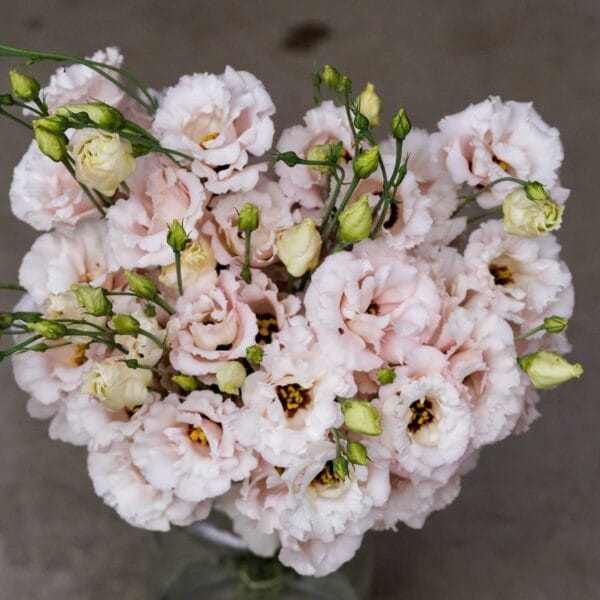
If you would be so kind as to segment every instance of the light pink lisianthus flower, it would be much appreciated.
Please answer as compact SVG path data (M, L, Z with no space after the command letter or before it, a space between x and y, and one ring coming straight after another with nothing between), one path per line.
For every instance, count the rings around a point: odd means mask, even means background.
M203 215L206 201L206 194L198 177L186 170L177 167L156 156L139 159L136 173L129 180L131 195L128 199L121 199L108 210L107 216L110 241L115 255L122 267L128 269L170 265L174 259L173 249L167 243L168 226L175 220L181 222L189 238L194 241L198 236L196 227Z
M49 295L67 291L74 283L88 283L93 286L102 286L110 288L114 279L112 272L116 269L115 259L108 242L108 226L104 220L87 220L80 222L73 228L43 234L34 243L28 253L24 256L19 272L19 281L28 291L36 303L43 304Z
M463 111L443 118L438 124L439 133L435 134L435 141L439 154L440 163L450 174L455 184L465 183L470 186L487 185L492 181L508 175L525 180L537 180L549 189L558 185L558 173L563 157L563 149L558 130L545 123L530 103L510 101L504 103L498 96L492 96L478 104L472 104ZM508 182L494 186L490 191L480 195L477 200L482 207L487 208L500 204L506 194L516 184Z
M245 235L238 227L239 214L246 203L252 203L259 211L259 226L251 233L250 267L264 267L275 261L275 244L278 232L295 224L291 209L292 200L285 196L277 183L262 178L254 189L247 191L218 197L210 213L212 218L206 221L201 231L210 238L212 248L218 263L225 265L235 264L241 266L245 259Z
M9 194L13 214L37 230L48 231L60 225L73 226L81 219L98 217L99 213L74 179L60 163L56 163L41 153L36 142L32 141L28 149L14 171Z
M215 373L220 363L245 356L246 348L255 344L258 328L255 315L248 305L240 300L239 295L240 282L230 271L222 271L218 276L209 274L198 282L186 289L184 295L179 298L175 306L176 312L169 325L175 332L171 347L170 360L174 368L183 373L193 375L201 375Z
M107 505L115 509L121 518L133 526L156 531L169 531L171 524L181 526L188 525L195 521L202 520L209 515L211 508L211 501L197 502L185 501L175 496L173 492L157 489L147 481L133 462L131 454L131 440L119 440L103 450L91 451L88 456L88 469L96 494L102 498Z
M310 109L304 117L304 125L297 125L284 130L277 144L277 149L282 152L292 151L302 158L307 158L308 151L315 145L343 142L344 161L348 162L353 154L352 145L352 135L344 109L335 105L332 101L327 100L317 107ZM324 202L322 196L327 177L324 173L304 165L289 167L282 162L278 162L275 166L275 171L279 178L279 182L284 192L306 208L322 207Z
M156 489L165 492L173 492L178 498L190 502L198 502L220 496L229 490L233 482L244 480L257 465L257 460L253 453L239 444L231 425L232 418L239 410L233 401L207 390L191 392L182 403L177 395L171 394L162 401L151 406L139 430L134 434L131 449L131 455L134 463L148 482Z
M194 159L192 169L199 176L207 179L205 185L211 192L218 193L251 189L255 186L260 172L266 169L266 165L247 166L249 155L261 156L271 147L274 129L271 117L275 111L271 98L260 81L252 74L227 67L222 75L205 74L184 75L175 86L167 89L155 116L153 127L164 146L191 155Z
M488 306L497 314L517 324L525 322L539 324L543 318L551 315L550 310L562 298L563 294L570 294L571 282L571 274L566 264L559 258L560 246L555 237L551 234L542 238L532 239L509 235L505 232L501 221L491 220L483 224L472 233L464 253L465 264L468 272L468 286L478 294L470 300L471 304L483 304ZM568 298L564 298L568 305Z
M415 345L425 341L435 329L439 320L440 301L438 291L424 264L416 261L400 251L391 249L383 240L361 242L351 252L339 252L328 257L314 273L305 297L306 315L311 326L316 332L322 352L335 362L353 370L369 371L380 366L384 362L398 364L404 361L406 353Z

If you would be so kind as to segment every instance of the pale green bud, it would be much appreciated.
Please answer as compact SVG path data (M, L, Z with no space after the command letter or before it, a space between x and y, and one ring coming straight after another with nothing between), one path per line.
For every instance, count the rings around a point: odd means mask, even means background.
M353 464L361 465L365 466L368 462L367 448L361 443L354 441L348 442L347 448L346 455L349 461Z
M580 377L583 373L583 368L579 363L572 364L562 357L554 353L547 351L539 351L534 353L526 354L518 359L519 365L523 371L527 373L535 388L540 389L549 388L565 382L571 379Z
M251 203L245 203L240 212L238 222L238 230L246 232L253 232L259 227L259 209Z
M563 332L567 328L569 321L568 319L555 315L553 315L544 319L543 324L546 331L554 334Z
M62 162L67 156L67 146L68 140L64 134L56 133L39 126L33 129L34 136L39 148L42 153L51 159L56 162Z
M261 346L257 345L252 345L254 346L249 346L246 350L246 359L251 363L256 365L260 365L262 361L264 354L264 350Z
M389 367L384 367L377 370L377 376L378 380L381 385L387 385L392 383L396 379L396 374L394 369Z
M321 252L322 240L318 230L313 219L307 217L299 224L291 227L278 234L276 245L276 254L283 263L290 274L295 277L301 277L308 271L314 269L318 264Z
M40 127L48 131L55 133L64 133L69 127L69 121L64 117L56 115L49 116L40 118L32 120L32 124L34 128Z
M13 106L14 104L14 98L10 95L12 94L1 94L0 97L0 106Z
M532 200L541 201L546 200L550 198L543 185L535 180L531 182L527 182L523 187L524 190L528 198Z
M125 275L128 281L129 289L134 293L146 299L153 299L157 294L157 289L154 283L150 279L135 272L126 271Z
M11 83L13 96L25 101L30 101L34 100L38 97L40 89L40 84L33 78L21 73L15 69L9 70L9 76Z
M64 324L53 321L45 320L41 320L34 323L29 323L27 326L29 330L34 331L38 333L47 339L56 340L63 338L67 335L67 328Z
M322 76L322 80L326 85L332 89L336 89L340 81L342 76L336 68L328 64L323 67Z
M182 374L172 376L172 381L176 384L183 390L187 392L191 392L197 390L199 386L198 381L195 377L187 375L180 375Z
M538 237L559 229L561 225L564 206L554 203L550 198L540 199L532 199L521 187L506 196L503 202L504 228L507 233L523 237Z
M188 241L188 237L180 221L174 220L169 226L167 237L167 243L173 250L175 252L181 253L186 248Z
M382 431L379 411L367 401L352 399L347 399L342 402L342 409L345 425L354 432L366 435L380 435Z
M130 315L124 314L119 314L112 317L112 325L114 329L118 334L123 335L135 335L139 332L140 328L140 322L136 319Z
M70 104L59 107L55 112L58 115L68 117L81 113L85 113L92 122L101 128L111 130L116 130L121 129L125 121L124 117L121 112L106 103L100 102L95 102L91 103Z
M375 87L372 83L368 83L365 89L361 93L358 98L359 107L360 113L364 115L368 120L371 127L374 127L378 125L380 120L381 104L381 100L375 91Z
M106 296L106 292L103 288L97 287L93 287L86 285L73 284L71 288L80 306L89 314L96 317L109 316L112 314L112 305Z
M316 144L309 149L306 155L307 160L322 162L329 162L331 158L332 144ZM324 173L330 173L331 167L324 165L309 165L309 168Z
M373 147L360 153L354 160L353 165L354 174L360 179L365 179L375 172L378 166L379 160L379 146L373 146Z
M411 130L412 126L410 121L406 113L404 108L400 108L399 110L393 118L391 124L391 131L394 138L401 141L405 139Z
M292 151L288 151L284 152L276 152L274 155L274 161L281 161L285 163L289 167L293 167L298 164L300 159L296 153Z
M216 372L217 384L221 392L229 394L238 394L246 378L246 371L243 365L237 361L227 361L219 365Z
M340 224L339 235L339 239L342 243L347 244L356 243L368 237L371 231L372 223L372 211L368 201L368 194L363 194L352 204L339 214L338 219Z
M336 456L332 462L334 475L339 479L343 481L347 477L349 473L348 466L348 460L342 456Z
M352 83L350 79L347 75L342 75L335 89L341 94L345 96L349 95L352 90Z

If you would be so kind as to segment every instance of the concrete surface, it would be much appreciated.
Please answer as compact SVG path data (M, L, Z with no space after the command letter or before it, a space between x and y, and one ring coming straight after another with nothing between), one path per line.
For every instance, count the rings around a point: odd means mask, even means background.
M587 367L586 377L545 395L542 418L529 434L485 450L478 469L465 480L462 495L450 508L431 517L424 530L376 535L378 555L374 598L391 599L502 600L586 599L600 598L599 466L598 345L600 290L598 185L600 6L597 0L430 2L422 0L355 2L200 1L164 2L87 2L34 0L12 4L2 0L1 42L84 55L108 44L120 45L131 69L156 88L174 82L181 73L206 70L220 72L226 63L251 70L266 83L279 109L276 121L279 128L298 122L311 100L310 73L313 63L331 62L349 70L358 84L375 80L389 113L402 102L417 125L431 129L439 117L493 93L520 100L533 99L544 118L561 129L566 150L562 180L573 190L561 236L565 257L574 272L578 303L570 331L575 357ZM48 440L45 423L33 421L25 414L25 396L15 386L8 366L2 364L0 414L0 599L143 599L151 536L126 525L95 497L86 473L83 451ZM6 122L1 123L0 280L14 280L21 258L36 234L10 216L6 197L12 169L27 145L21 130Z

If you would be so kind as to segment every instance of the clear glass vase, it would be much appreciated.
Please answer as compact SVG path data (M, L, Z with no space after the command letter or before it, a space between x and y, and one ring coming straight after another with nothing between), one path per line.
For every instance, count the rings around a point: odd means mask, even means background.
M212 518L208 521L197 523L187 528L155 536L155 559L148 581L150 585L150 597L162 600L188 600L192 598L202 598L207 600L254 599L328 599L361 600L369 597L373 567L372 553L367 539L354 559L335 573L323 578L305 577L284 566L275 558L265 559L250 553L242 539L230 532L226 519Z

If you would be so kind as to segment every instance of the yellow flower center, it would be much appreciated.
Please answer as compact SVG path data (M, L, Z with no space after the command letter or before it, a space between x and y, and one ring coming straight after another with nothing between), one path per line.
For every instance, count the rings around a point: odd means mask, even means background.
M489 272L493 276L495 285L509 285L514 284L514 280L513 275L509 267L504 265L493 263L489 265Z
M256 343L262 346L271 343L274 333L278 332L278 326L276 317L270 313L258 313L256 316L256 320L258 328L258 332L255 338Z
M68 362L72 366L77 367L82 365L86 363L88 359L85 355L87 348L87 344L77 344L75 348L74 354L70 357Z
M282 386L276 386L276 393L288 417L293 417L300 408L305 407L309 404L311 399L309 390L295 383Z
M323 467L323 468L315 477L311 482L311 486L321 485L322 486L327 486L334 485L340 482L341 480L337 474L335 474L332 461L327 461Z
M198 142L200 146L204 149L206 149L206 143L207 143L215 139L219 136L219 133L209 133L200 138L199 142Z
M409 432L413 434L420 430L424 426L434 421L434 415L432 411L433 405L430 399L426 398L423 400L418 400L413 402L410 406L411 416L407 428Z
M203 446L208 445L208 441L205 432L199 427L190 425L188 434L188 438L193 442L197 443Z
M504 161L498 158L494 155L492 158L493 162L499 166L502 170L508 173L510 168L508 164Z
M378 313L378 308L377 304L372 302L369 305L366 312L371 315L377 315Z

